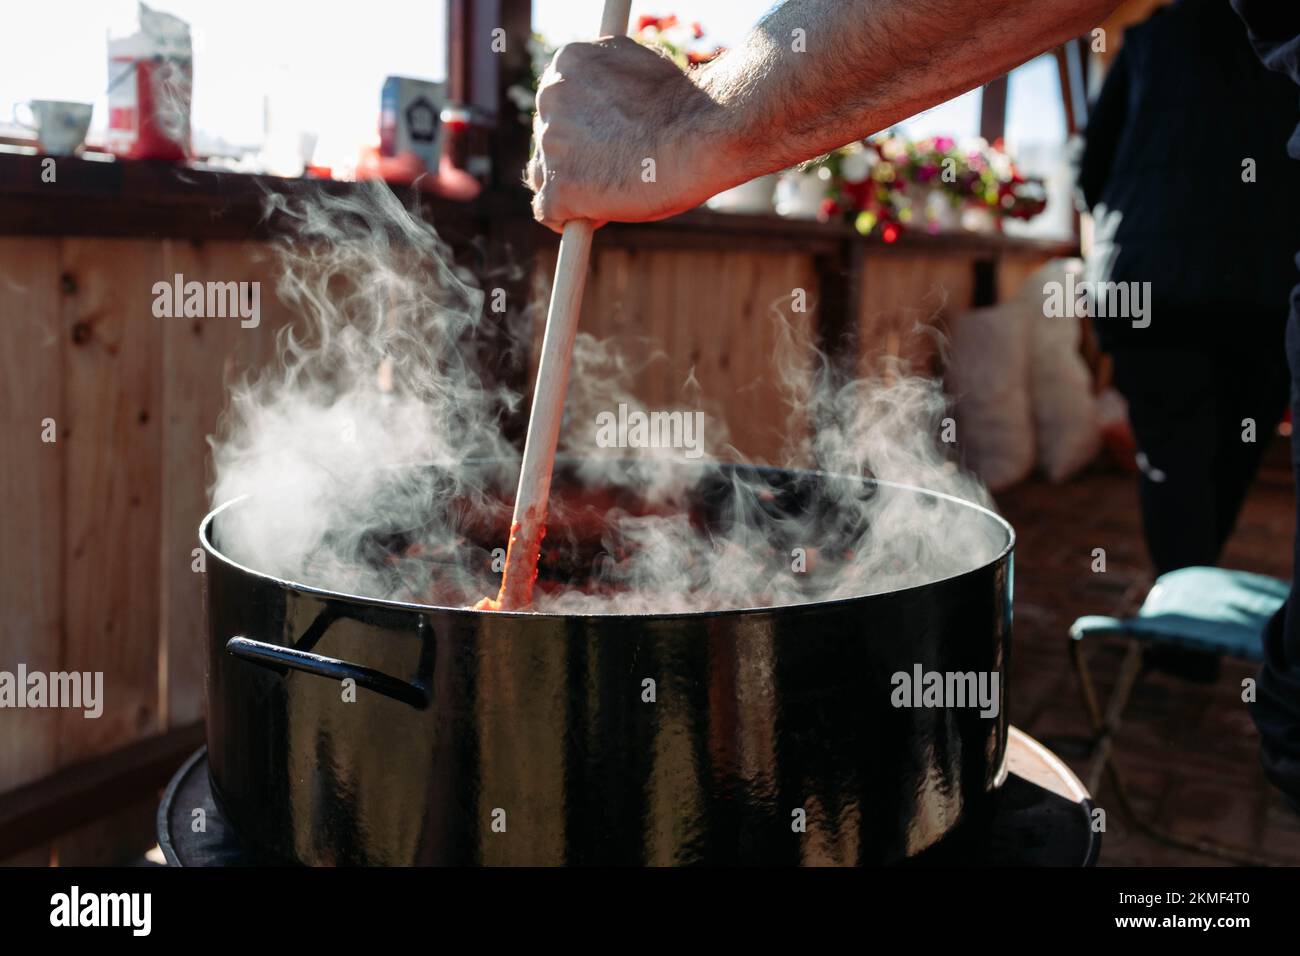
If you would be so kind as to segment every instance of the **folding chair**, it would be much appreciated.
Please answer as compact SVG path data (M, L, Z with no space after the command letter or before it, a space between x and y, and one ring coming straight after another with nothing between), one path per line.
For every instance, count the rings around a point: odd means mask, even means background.
M1268 621L1286 599L1290 586L1281 580L1257 574L1211 567L1189 567L1159 576L1135 617L1083 616L1070 628L1070 655L1091 725L1091 762L1085 785L1095 794L1103 771L1107 771L1121 809L1136 827L1161 843L1254 865L1264 861L1241 850L1177 836L1136 813L1112 753L1124 710L1143 671L1143 649L1163 646L1211 653L1257 663L1262 660L1262 634ZM1125 638L1127 647L1117 680L1107 703L1100 704L1088 667L1085 638Z

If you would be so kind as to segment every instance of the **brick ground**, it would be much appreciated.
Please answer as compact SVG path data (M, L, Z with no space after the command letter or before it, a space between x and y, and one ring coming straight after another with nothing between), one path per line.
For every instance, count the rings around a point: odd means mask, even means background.
M1072 620L1086 613L1123 614L1139 605L1151 581L1136 505L1135 478L1100 466L1060 486L1035 479L998 496L999 507L1018 532L1015 574L1015 626L1011 699L1012 722L1049 745L1082 776L1087 768L1078 743L1087 733L1087 721L1067 654L1067 633ZM1196 684L1156 672L1142 677L1126 712L1116 753L1134 802L1176 832L1246 848L1300 866L1300 817L1285 805L1259 769L1256 732L1240 698L1241 680L1255 672L1251 665L1228 661L1214 684ZM1226 566L1289 578L1294 497L1285 441L1277 441L1251 494L1222 563ZM1162 865L1213 864L1214 858L1167 847L1135 830L1116 805L1110 783L1104 782L1093 797L1108 813L1101 861L1103 865ZM1103 698L1108 694L1123 653L1116 645L1094 653L1092 668ZM1106 550L1107 571L1091 573L1093 548Z

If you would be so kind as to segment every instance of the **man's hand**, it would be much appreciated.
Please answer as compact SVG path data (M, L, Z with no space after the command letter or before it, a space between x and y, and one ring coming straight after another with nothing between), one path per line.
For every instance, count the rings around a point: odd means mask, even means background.
M666 217L696 206L728 185L716 137L705 137L713 102L673 62L623 36L590 43L570 43L559 50L540 81L533 132L537 151L527 170L527 183L535 193L533 206L535 217L557 232L570 219L641 221Z

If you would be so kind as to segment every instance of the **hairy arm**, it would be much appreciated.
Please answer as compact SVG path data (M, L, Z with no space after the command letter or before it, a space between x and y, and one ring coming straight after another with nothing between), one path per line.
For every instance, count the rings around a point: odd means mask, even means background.
M988 81L1066 39L1087 32L1119 2L1111 0L787 0L758 23L745 42L705 67L684 74L668 61L622 37L565 46L559 52L540 84L535 131L540 149L528 172L536 217L555 229L571 218L643 220L670 216L755 176L789 167L876 131Z

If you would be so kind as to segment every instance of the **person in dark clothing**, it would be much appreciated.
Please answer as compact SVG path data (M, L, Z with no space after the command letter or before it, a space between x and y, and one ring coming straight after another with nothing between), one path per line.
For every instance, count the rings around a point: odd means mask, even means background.
M1284 316L1278 319L1276 341L1247 348L1234 344L1217 351L1207 348L1162 349L1126 348L1114 352L1115 385L1128 402L1130 422L1140 451L1139 500L1147 549L1157 575L1182 567L1215 565L1231 533L1268 442L1286 408L1289 380L1282 344ZM1236 314L1243 321L1262 322L1274 316Z
M1300 220L1284 211L1300 208L1300 178L1293 174L1283 144L1300 116L1293 85L1261 64L1238 17L1224 0L1181 0L1128 30L1089 119L1078 185L1095 217L1096 233L1087 279L1143 287L1144 315L1094 315L1100 344L1113 356L1116 386L1126 399L1139 453L1139 497L1147 546L1156 572L1217 563L1271 435L1285 410L1290 379L1283 349L1287 292L1296 278L1290 250L1300 243Z
M1293 806L1300 812L1300 533L1296 534L1293 552L1293 576L1290 598L1271 622L1264 638L1265 660L1260 672L1256 699L1250 707L1261 736L1261 760L1267 777L1288 796ZM1295 84L1300 85L1300 3L1271 0L1232 0L1232 5L1247 25L1249 37L1262 62L1270 69L1290 77ZM1291 407L1293 421L1300 425L1300 284L1291 291L1291 308L1286 330L1286 352L1292 376ZM1300 161L1300 124L1295 125L1286 148L1292 159ZM1294 473L1300 477L1300 431L1292 430L1292 460ZM1300 209L1294 205L1277 213L1295 220ZM1300 178L1300 168L1293 165L1288 175ZM1295 263L1300 268L1300 252L1295 253ZM1300 249L1300 243L1291 244L1290 250ZM1297 498L1300 503L1300 483L1297 484ZM1293 93L1300 100L1300 91L1293 89Z

